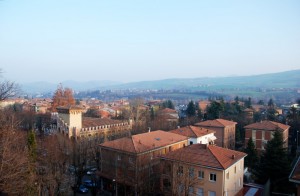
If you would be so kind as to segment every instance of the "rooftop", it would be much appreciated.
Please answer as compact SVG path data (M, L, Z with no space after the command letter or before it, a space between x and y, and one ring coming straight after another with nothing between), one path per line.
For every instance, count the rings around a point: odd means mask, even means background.
M97 118L87 117L83 117L82 122L82 127L84 128L100 126L107 125L118 124L123 123L123 121L110 119L108 118Z
M132 153L140 153L166 146L179 142L189 139L187 137L172 133L159 130L156 131L134 135L130 137L123 138L107 142L100 144L101 147L105 147L127 152Z
M214 120L209 120L197 123L194 125L201 126L217 127L224 127L233 125L237 124L237 123L233 121L229 121L224 119L216 119Z
M249 129L266 130L273 131L278 129L279 131L283 131L289 128L290 126L283 124L271 121L267 121L267 120L265 121L258 122L256 123L250 124L244 127L245 129Z
M206 167L210 167L223 170L226 169L238 161L246 156L246 154L242 152L232 150L212 145L198 144L194 144L189 146L188 146L169 153L160 157L164 158L162 159L166 159L178 161L190 164L193 164Z
M175 133L181 135L194 138L197 138L208 134L215 133L215 131L208 129L200 127L191 126L188 126L184 127L169 131L172 133Z

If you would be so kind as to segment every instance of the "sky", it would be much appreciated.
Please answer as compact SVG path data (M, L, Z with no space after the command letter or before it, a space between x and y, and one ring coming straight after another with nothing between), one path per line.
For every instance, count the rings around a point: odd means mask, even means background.
M249 1L233 0L216 1L186 0L82 0L0 0L0 67L2 71L2 78L22 83L41 81L57 83L67 80L83 81L104 80L127 82L164 79L171 78L185 78L252 75L300 69L300 0L253 0Z

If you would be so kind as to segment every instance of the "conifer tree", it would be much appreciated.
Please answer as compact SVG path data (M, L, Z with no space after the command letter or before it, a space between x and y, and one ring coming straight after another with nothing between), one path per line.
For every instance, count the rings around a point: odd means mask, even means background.
M251 137L250 137L248 141L247 146L245 150L245 153L247 153L247 156L245 158L245 166L250 168L251 169L255 169L258 163L258 156L257 151L255 147L255 145Z
M32 130L31 130L28 135L27 141L29 152L30 158L31 156L32 161L35 161L36 160L37 152L37 145L34 131Z
M284 146L283 137L281 132L277 130L277 131L274 132L273 137L267 144L265 153L262 155L260 164L257 175L258 179L264 181L268 179L270 179L271 183L271 189L273 190L280 191L284 189L288 183L288 177L290 170L290 164L288 158L287 150Z
M194 102L191 100L188 105L186 111L187 116L190 117L195 116L196 112L196 108Z

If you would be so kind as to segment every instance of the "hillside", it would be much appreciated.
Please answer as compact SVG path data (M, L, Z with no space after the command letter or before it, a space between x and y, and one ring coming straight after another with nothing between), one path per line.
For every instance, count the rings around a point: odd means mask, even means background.
M264 89L277 88L300 88L300 70L294 70L285 72L248 76L226 77L206 77L200 78L170 79L151 81L145 81L121 84L122 83L111 81L90 81L86 82L66 81L61 83L66 87L69 87L77 91L94 90L116 89L120 90L125 89L178 89L195 90L212 91L222 89L222 90L231 89L239 89L260 88ZM37 82L35 83L25 84L21 85L23 91L28 93L45 92L53 92L56 88L58 84L54 84L46 82Z

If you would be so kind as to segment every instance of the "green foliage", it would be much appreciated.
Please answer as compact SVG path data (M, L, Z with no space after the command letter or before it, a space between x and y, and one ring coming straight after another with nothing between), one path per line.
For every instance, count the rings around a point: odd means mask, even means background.
M37 155L37 145L34 131L32 129L30 132L29 130L27 141L28 148L29 150L29 154L33 162L34 160L35 162Z
M215 119L220 118L220 117L224 111L224 102L213 101L207 108L207 114L206 112L207 118L208 120L212 120Z
M195 103L191 100L188 105L186 111L186 115L189 117L195 116L196 114L196 108Z
M275 109L276 108L271 107L267 109L267 119L273 121L277 120L276 119L276 117L278 113Z
M247 146L245 150L245 153L247 153L247 156L245 158L245 166L250 168L251 169L255 169L257 167L258 161L259 160L257 151L255 147L255 145L251 137L250 137L248 141Z
M275 106L272 98L268 101L268 106L270 107L274 107Z
M175 108L173 102L170 100L166 100L168 101L164 101L162 104L162 108L167 108L174 109Z
M150 115L151 120L154 120L155 117L154 108L152 107L151 106Z
M251 108L252 106L251 97L249 97L245 102L245 107L247 108Z
M259 100L257 104L260 105L264 105L264 101L263 100Z
M273 139L272 139L267 143L265 152L262 156L260 165L257 171L257 175L258 179L263 180L271 179L271 189L273 190L280 191L284 191L284 187L289 184L288 183L288 177L290 170L290 165L286 148L284 148L284 145L282 133L278 131L275 131L273 135Z

